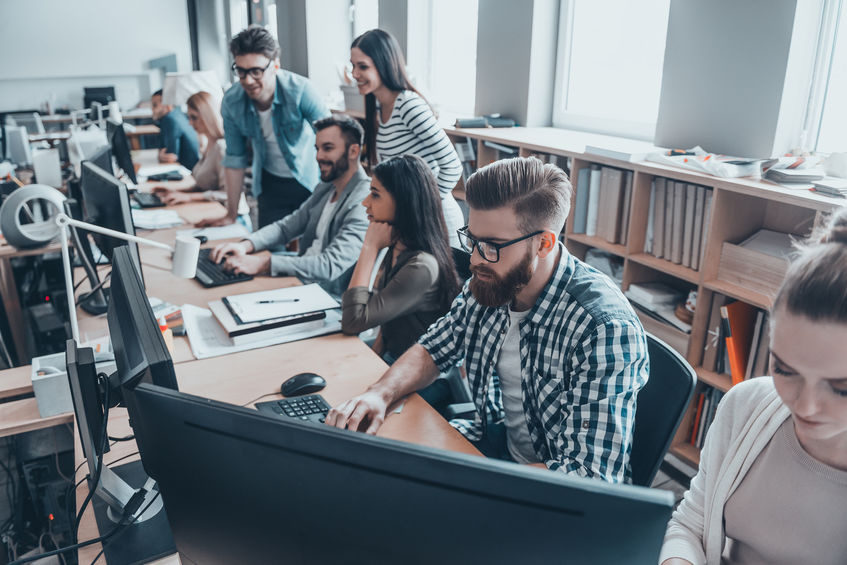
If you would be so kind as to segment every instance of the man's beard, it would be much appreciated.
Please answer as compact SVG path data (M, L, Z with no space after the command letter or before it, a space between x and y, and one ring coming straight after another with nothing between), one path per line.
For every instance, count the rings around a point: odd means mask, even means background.
M325 173L321 172L320 177L323 182L330 182L337 179L345 173L346 173L349 168L349 163L346 153L335 162L331 162L327 160L319 161L319 165L326 164L331 164L331 168Z
M515 297L528 283L533 275L532 262L533 254L528 250L523 259L503 277L498 276L495 272L483 265L473 265L469 268L474 274L481 272L493 278L493 281L481 281L475 275L470 281L469 287L474 297L481 305L489 307L498 307L512 302Z

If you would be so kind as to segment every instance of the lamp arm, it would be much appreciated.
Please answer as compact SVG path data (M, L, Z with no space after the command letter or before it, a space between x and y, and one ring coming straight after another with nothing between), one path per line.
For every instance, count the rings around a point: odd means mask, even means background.
M76 220L63 213L60 213L55 216L55 222L64 230L67 226L71 226L88 231L102 234L126 241L129 241L141 244L160 248L169 251L173 254L174 250L172 246L152 240L101 227L96 225Z

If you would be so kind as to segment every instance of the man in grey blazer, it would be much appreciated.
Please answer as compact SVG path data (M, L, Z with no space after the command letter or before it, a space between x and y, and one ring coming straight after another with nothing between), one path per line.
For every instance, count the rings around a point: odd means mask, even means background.
M223 261L226 269L239 273L281 276L296 276L305 281L319 282L329 291L340 295L346 286L353 266L358 258L368 224L365 209L361 204L369 191L371 181L359 163L363 132L358 122L344 115L339 115L315 121L317 158L321 181L310 196L298 209L281 219L264 227L238 243L224 243L214 248L210 256L215 262ZM298 255L273 254L254 255L259 251L283 245L296 238L300 238Z

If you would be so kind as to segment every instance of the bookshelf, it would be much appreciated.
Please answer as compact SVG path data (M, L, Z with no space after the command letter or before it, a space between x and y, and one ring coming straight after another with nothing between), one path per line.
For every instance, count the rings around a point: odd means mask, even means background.
M567 171L574 187L574 199L563 237L570 252L583 260L589 249L600 249L624 260L622 290L634 283L659 281L682 290L697 290L698 304L689 334L637 312L647 330L679 350L694 367L698 376L697 389L670 449L675 456L696 467L699 463L699 449L689 442L696 413L699 393L713 389L725 393L732 385L730 376L702 366L707 341L713 298L721 296L745 302L766 312L772 304L773 296L720 278L721 255L724 242L738 243L760 229L768 229L805 237L824 217L826 213L840 205L839 201L807 191L796 191L749 178L725 179L648 162L634 162L585 153L585 146L621 147L622 140L607 136L549 128L505 128L462 129L446 127L445 131L453 142L473 146L476 150L473 168L483 166L501 158L500 151L487 145L486 141L514 149L521 156L535 155L557 164ZM680 264L645 252L650 211L650 195L656 179L700 186L711 192L710 213L703 226L704 233L697 268ZM626 234L620 234L623 241L611 242L603 237L574 232L574 218L580 170L594 165L609 167L632 173L631 200L620 216L626 215ZM461 181L454 194L463 199L464 188Z

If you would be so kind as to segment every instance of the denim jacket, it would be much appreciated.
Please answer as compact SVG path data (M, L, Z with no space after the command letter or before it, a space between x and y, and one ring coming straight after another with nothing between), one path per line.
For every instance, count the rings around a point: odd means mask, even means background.
M285 70L278 70L276 78L276 86L272 107L272 123L277 141L295 180L312 192L319 179L319 170L316 160L314 121L331 115L320 97L307 78ZM252 140L253 150L253 193L257 198L261 193L261 174L265 157L265 145L258 113L252 101L246 94L239 83L235 83L225 94L221 106L226 144L226 154L223 160L224 168L246 168L248 164L247 139Z

